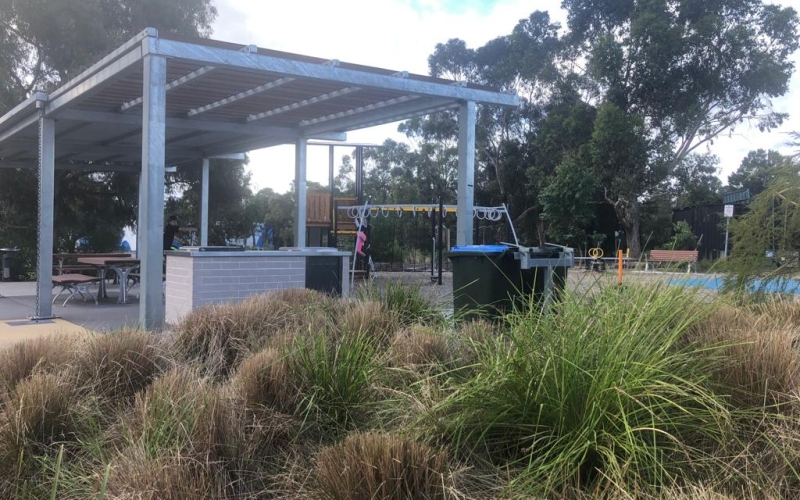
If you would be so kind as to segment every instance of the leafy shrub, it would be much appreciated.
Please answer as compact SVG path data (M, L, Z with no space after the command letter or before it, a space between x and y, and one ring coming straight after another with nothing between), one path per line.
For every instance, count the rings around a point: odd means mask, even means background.
M392 434L367 433L350 435L342 443L323 450L318 457L317 477L320 498L334 500L382 499L386 500L427 499L431 500L447 498L448 475L446 455L427 446Z

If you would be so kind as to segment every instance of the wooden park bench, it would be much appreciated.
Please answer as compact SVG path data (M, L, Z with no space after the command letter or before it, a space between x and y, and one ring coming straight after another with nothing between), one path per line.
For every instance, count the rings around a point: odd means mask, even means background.
M53 276L52 279L53 287L60 286L61 288L53 299L53 304L63 292L69 292L69 295L62 305L63 308L69 300L78 293L85 303L86 297L84 293L88 294L94 301L96 306L98 304L97 295L93 295L89 289L89 286L100 281L99 277L88 276L81 274L61 274L63 275Z
M648 270L650 264L665 263L687 263L687 272L691 272L692 264L696 264L698 260L698 250L651 250L648 258L645 263L646 265L646 270Z

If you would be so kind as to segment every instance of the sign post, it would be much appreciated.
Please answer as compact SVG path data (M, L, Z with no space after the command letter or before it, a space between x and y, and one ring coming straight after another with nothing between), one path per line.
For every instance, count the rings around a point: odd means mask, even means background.
M729 223L734 214L734 205L730 204L724 205L724 215L726 219L726 226L725 245L724 249L723 258L727 258L728 252L729 228Z

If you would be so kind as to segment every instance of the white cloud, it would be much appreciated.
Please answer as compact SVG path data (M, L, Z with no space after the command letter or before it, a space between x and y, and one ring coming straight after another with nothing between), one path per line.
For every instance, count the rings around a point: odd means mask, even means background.
M509 33L519 20L528 17L534 9L549 11L553 20L566 24L566 14L560 7L560 0L490 0L463 2L456 0L341 0L336 2L309 0L216 0L219 16L215 26L214 38L244 44L254 44L266 48L416 73L427 74L427 59L437 44L452 38L464 39L470 47L477 47L496 37ZM800 118L791 117L779 130L765 134L744 125L736 129L732 137L721 138L709 149L721 158L723 179L736 168L749 150L759 148L787 149L783 145L787 139L785 132L800 129ZM259 188L270 187L280 192L288 190L294 175L294 146L281 146L250 153L254 187ZM327 184L328 148L311 147L308 154L308 179ZM348 133L348 141L381 143L388 137L398 140L402 139L394 124ZM800 93L800 78L794 76L790 94L774 102L777 111L791 112L791 106ZM351 153L347 148L336 148L337 165L341 155ZM797 0L783 0L786 6ZM450 7L459 5L455 11Z

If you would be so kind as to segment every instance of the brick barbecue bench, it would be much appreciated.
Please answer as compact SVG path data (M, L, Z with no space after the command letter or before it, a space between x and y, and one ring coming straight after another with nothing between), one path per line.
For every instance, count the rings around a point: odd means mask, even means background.
M646 270L648 270L650 264L663 263L661 262L674 263L687 263L687 272L691 272L692 264L696 264L698 260L698 250L651 250L648 258L646 261Z

